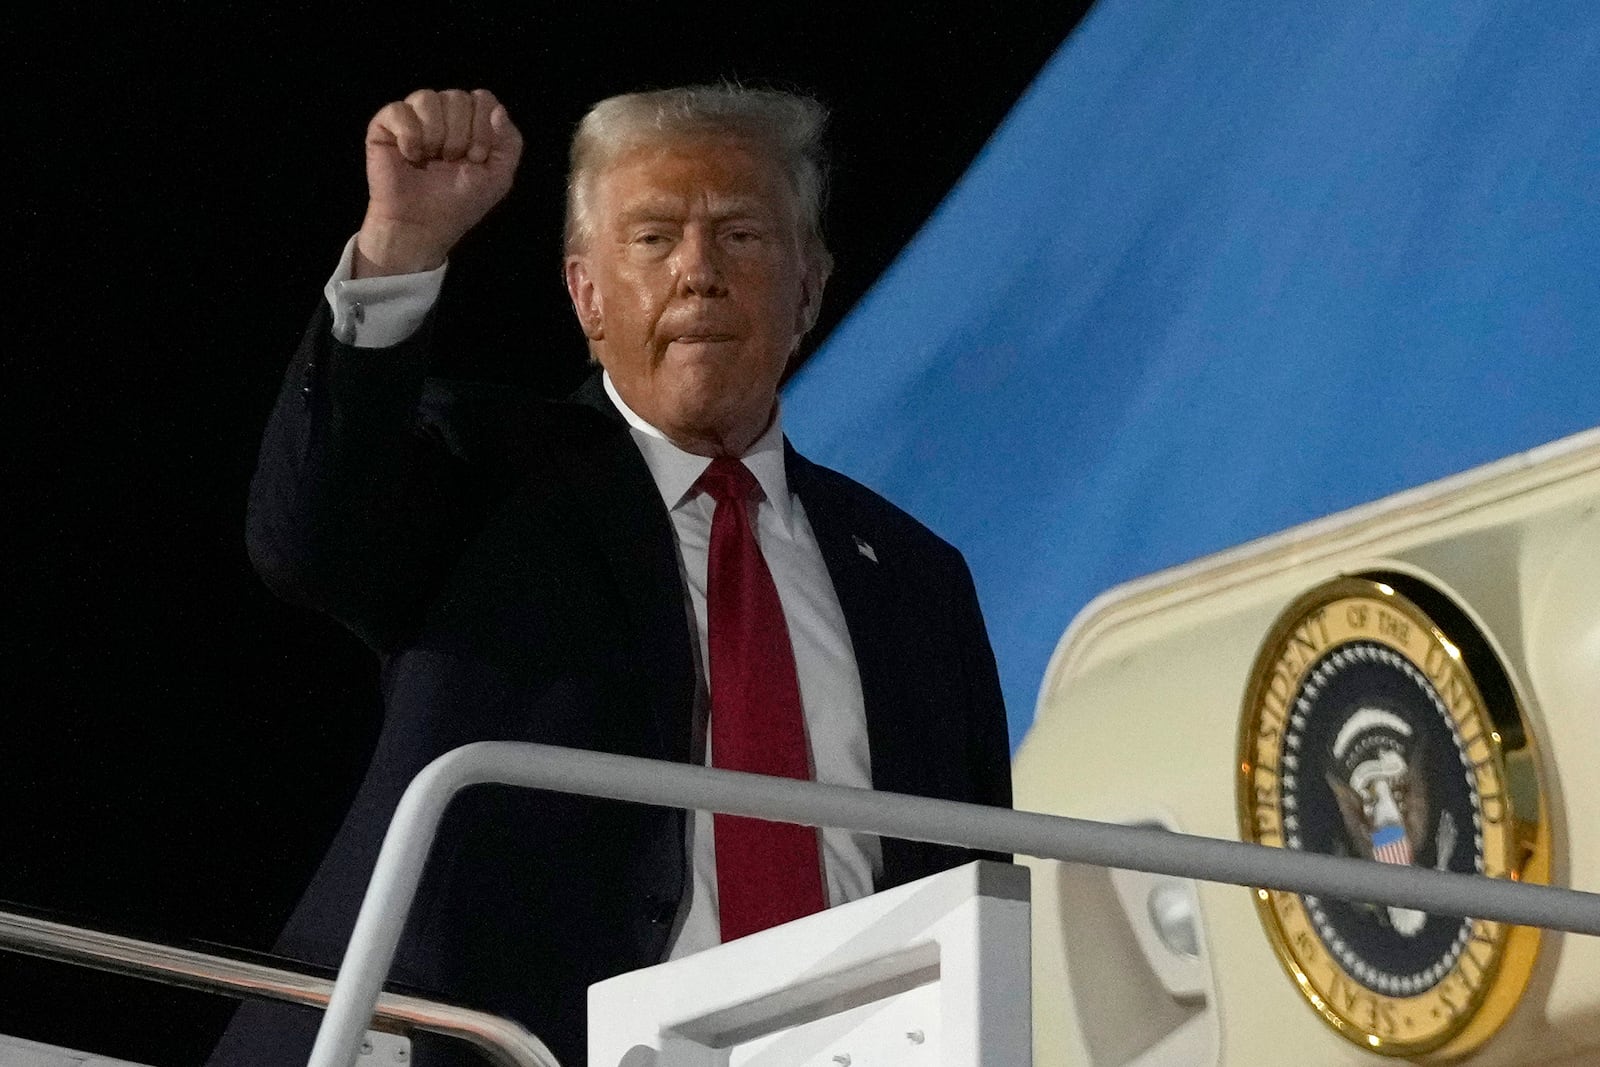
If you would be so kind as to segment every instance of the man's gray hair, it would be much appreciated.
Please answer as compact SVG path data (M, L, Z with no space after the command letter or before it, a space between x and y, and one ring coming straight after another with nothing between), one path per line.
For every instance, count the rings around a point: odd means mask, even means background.
M823 135L829 117L826 108L812 97L781 91L726 84L684 87L618 95L598 102L580 121L571 144L564 246L569 254L584 249L593 236L593 199L595 179L629 149L704 135L731 135L750 140L765 149L789 179L797 197L805 254L819 258L825 271L832 261L822 237L821 218L827 194L827 166Z

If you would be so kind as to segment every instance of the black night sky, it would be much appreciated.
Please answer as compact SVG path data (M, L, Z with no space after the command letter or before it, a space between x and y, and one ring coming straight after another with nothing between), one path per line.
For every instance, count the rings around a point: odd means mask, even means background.
M245 490L278 377L365 202L360 139L371 112L417 87L488 86L504 100L528 142L516 190L454 257L442 320L449 372L564 391L583 374L583 347L559 282L558 238L565 145L571 127L593 100L629 89L730 78L812 91L833 108L836 177L828 234L838 262L817 337L825 336L926 218L1088 5L1075 1L877 12L792 5L564 5L548 16L442 4L422 20L392 4L287 14L273 5L144 6L136 16L68 8L49 29L13 30L21 89L11 100L11 341L5 355L13 437L5 450L12 548L4 554L9 605L0 742L0 900L8 907L124 933L267 949L330 837L362 770L378 717L371 655L334 625L273 600L250 571L241 542ZM0 1032L153 1063L198 1063L229 1011L228 1003L0 953Z

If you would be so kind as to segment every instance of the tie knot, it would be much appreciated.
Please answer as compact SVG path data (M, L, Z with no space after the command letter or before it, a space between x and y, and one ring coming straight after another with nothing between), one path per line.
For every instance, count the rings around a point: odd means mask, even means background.
M761 492L759 482L741 461L724 457L714 459L696 482L699 489L713 497L718 503L733 500L745 501L758 497Z

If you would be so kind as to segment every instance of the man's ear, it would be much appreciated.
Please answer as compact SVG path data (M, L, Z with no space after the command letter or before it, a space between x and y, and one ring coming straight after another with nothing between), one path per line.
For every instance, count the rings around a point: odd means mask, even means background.
M585 260L579 256L569 256L564 265L564 275L569 297L583 332L590 341L598 341L604 338L603 317L599 291L588 270Z
M829 265L826 260L812 254L806 258L802 272L800 301L797 309L796 338L802 337L813 328L820 314L823 293L829 273Z

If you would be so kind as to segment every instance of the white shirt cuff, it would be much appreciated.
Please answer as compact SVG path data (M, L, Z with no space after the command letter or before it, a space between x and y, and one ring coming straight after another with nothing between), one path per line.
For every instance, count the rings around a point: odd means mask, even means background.
M392 346L406 340L416 331L438 298L448 263L427 272L358 279L352 278L356 237L352 237L346 244L338 266L324 287L324 295L332 312L334 337L345 344L362 348L380 348Z

